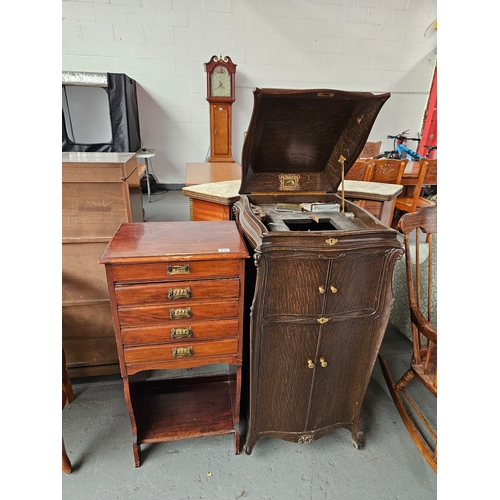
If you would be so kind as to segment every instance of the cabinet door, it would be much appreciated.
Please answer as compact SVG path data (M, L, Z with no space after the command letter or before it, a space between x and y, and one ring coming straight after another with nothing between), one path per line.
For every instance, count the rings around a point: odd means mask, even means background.
M316 350L319 330L319 326L313 325L300 325L285 323L269 323L263 326L256 352L255 367L259 374L255 389L256 393L254 410L255 418L254 426L257 431L301 432L305 430L314 369L308 368L308 357L313 361Z
M325 294L320 292L320 287L325 289L327 282L329 260L316 260L309 254L307 259L273 259L269 264L267 283L267 295L264 307L264 316L272 319L272 315L283 315L300 317L307 316L318 318L322 313Z
M221 103L210 103L210 109L212 125L211 146L211 160L213 161L219 158L230 158L232 153L231 148L231 104Z
M343 314L349 315L358 314L371 314L377 309L379 300L382 272L385 261L385 252L375 253L371 252L352 252L346 255L344 254L331 260L330 272L326 292L326 315Z
M308 425L308 430L318 429L341 422L348 423L354 422L359 413L372 370L377 349L373 318L355 318L322 326L317 358L315 362L316 366L311 399L311 407ZM322 368L320 358L328 364Z

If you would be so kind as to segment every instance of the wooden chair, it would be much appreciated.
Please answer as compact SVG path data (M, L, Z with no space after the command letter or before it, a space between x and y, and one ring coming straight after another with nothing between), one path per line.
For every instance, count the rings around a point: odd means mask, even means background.
M412 213L421 208L435 205L436 204L421 196L422 185L437 185L437 159L422 159L419 163L419 174L417 183L414 187L414 191L408 195L406 193L396 199L395 205L395 209L405 213Z
M437 472L437 435L406 389L409 383L414 380L418 381L433 395L437 398L437 327L431 323L432 313L432 284L433 270L432 254L433 235L437 233L437 205L422 208L413 214L406 214L399 220L399 229L404 235L404 242L406 253L406 265L409 301L412 332L413 352L409 368L398 381L394 383L385 359L379 355L382 370L392 397L405 425L418 448L435 472ZM428 264L423 266L420 262L419 248L421 230L427 235L426 240L429 246ZM424 291L420 285L424 274L422 267L427 267L427 301L422 300L421 296ZM412 252L410 244L410 234L415 231L415 264L412 264ZM426 428L426 434L422 432L423 428L421 424ZM420 425L415 425L420 420Z
M62 351L62 410L65 407L66 403L71 403L75 398L73 390L67 369L64 348ZM64 439L62 439L62 471L68 474L72 472L72 465L65 448Z
M366 181L393 184L401 184L402 177L408 161L407 159L402 160L385 158L381 159L370 160L369 175ZM380 202L372 201L363 201L360 205L371 213L375 215L380 212ZM389 225L391 225L395 208L395 203L392 208L392 212L390 216L390 221Z
M400 160L396 159L389 159L386 158L382 159L370 160L371 168L371 174L368 180L372 182L377 182L395 184L401 184L402 177L408 161L407 159Z
M359 157L360 159L367 158L375 158L380 154L381 144L382 146L382 141L377 141L379 142L366 142L364 147Z
M349 170L344 179L351 180L364 181L368 181L371 174L371 166L369 160L360 160L358 159L352 166Z

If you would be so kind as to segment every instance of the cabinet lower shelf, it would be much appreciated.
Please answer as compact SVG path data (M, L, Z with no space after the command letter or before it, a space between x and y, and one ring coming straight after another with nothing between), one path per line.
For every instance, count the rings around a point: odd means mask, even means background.
M235 410L239 404L235 401L237 378L236 373L215 375L182 379L171 379L140 381L130 381L130 393L137 426L137 438L134 443L134 450L137 449L136 466L140 464L138 445L142 444L163 442L235 433L235 454L239 453L240 445L239 414Z

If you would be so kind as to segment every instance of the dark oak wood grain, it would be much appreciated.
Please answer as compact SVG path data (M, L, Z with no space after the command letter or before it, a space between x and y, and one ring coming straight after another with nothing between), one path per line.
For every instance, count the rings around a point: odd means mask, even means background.
M365 393L389 317L392 303L392 274L396 260L403 254L397 234L362 208L344 199L343 207L350 217L337 210L315 213L299 211L283 212L278 204L314 202L342 203L341 193L337 191L361 152L377 114L388 96L330 90L303 90L257 89L254 93L254 109L243 148L240 199L235 204L235 218L251 249L255 266L247 271L246 280L252 308L247 314L248 337L248 428L244 450L249 455L257 441L265 437L274 437L297 443L309 443L340 427L348 428L357 449L362 446L364 435L359 426L359 417Z

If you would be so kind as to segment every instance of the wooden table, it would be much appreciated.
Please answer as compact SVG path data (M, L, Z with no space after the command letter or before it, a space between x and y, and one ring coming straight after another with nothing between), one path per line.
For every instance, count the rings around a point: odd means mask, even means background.
M395 199L403 190L403 186L398 184L392 184L362 181L344 180L344 194L345 198L359 200L365 200L371 202L376 202L364 207L379 219L385 226L390 226L393 212ZM339 186L339 195L341 190L341 186Z
M241 166L236 163L229 163L206 162L202 163L186 163L186 186L208 183L242 179L241 178Z
M234 219L232 212L232 206L239 198L239 190L241 183L240 179L227 181L207 183L182 188L182 194L189 197L190 201L190 221L229 220Z

